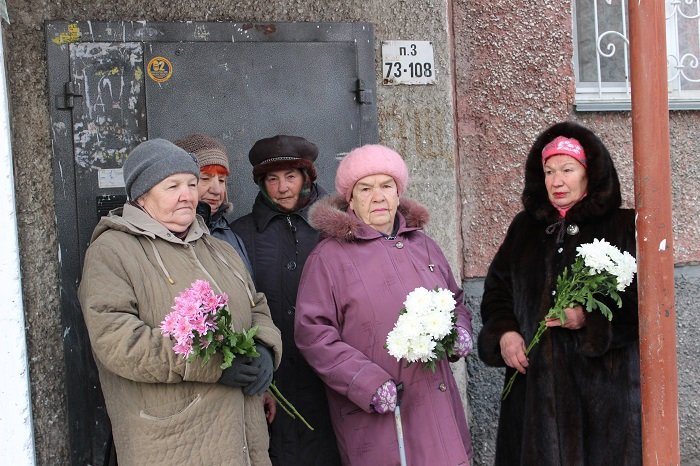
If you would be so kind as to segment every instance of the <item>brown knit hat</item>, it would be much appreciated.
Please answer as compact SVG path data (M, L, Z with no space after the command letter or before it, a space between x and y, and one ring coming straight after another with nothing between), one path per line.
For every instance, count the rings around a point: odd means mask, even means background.
M212 137L205 134L197 133L193 133L175 141L175 145L193 154L196 158L200 168L210 165L219 165L224 167L228 173L230 171L228 157L226 153L226 149L223 143Z
M311 182L316 181L317 174L313 163L318 156L318 147L301 136L278 135L273 137L257 140L249 152L249 160L253 168L253 174L256 184L266 174L273 171L293 168L306 170Z

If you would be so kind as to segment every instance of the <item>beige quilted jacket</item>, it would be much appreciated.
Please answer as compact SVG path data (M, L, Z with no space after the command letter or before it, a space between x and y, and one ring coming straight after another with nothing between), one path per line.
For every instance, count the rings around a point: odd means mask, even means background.
M177 238L158 222L136 207L127 205L102 219L97 226L86 254L79 296L111 422L119 466L194 465L269 465L268 436L261 396L247 398L240 390L215 383L221 375L220 359L212 359L204 366L199 360L188 363L172 351L173 341L161 335L159 325L174 303L174 297L198 279L208 280L216 292L228 293L234 329L244 329L258 325L257 339L272 349L276 367L280 360L282 348L279 330L273 324L264 294L256 292L253 283L240 258L228 244L211 237L200 219L192 225L184 241Z

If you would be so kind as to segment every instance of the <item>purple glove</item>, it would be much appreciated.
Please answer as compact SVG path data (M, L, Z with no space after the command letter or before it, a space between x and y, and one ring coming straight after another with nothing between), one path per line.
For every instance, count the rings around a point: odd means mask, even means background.
M376 393L372 396L371 405L376 412L380 414L384 414L388 412L392 412L395 410L397 401L397 389L395 384L391 379L377 389Z
M457 338L454 345L454 351L456 356L460 357L466 357L473 349L473 343L472 339L467 330L462 327L457 326Z

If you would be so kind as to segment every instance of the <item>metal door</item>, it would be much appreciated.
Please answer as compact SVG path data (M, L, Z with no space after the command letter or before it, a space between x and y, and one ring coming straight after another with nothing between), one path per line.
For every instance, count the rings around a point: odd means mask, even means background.
M227 186L234 207L232 219L249 212L257 190L246 154L256 140L278 134L301 135L319 146L320 154L317 163L320 184L332 193L334 175L340 156L354 147L377 140L373 29L368 23L227 23L67 22L59 21L46 23L52 139L54 151L55 190L60 261L61 303L64 324L68 413L73 464L107 464L110 460L110 428L76 293L85 250L99 217L125 201L121 167L130 149L147 138L161 137L172 140L193 132L203 132L221 139L228 148L232 173Z

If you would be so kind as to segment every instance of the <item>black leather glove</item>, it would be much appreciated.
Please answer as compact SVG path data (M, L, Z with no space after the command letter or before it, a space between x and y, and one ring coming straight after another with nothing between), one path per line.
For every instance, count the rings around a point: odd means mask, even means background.
M249 357L239 356L234 358L231 366L223 370L222 374L218 382L225 385L235 387L244 387L249 385L253 382L257 380L260 370L258 367L252 364L253 359Z
M260 343L256 343L256 349L260 356L252 360L251 365L259 370L256 380L243 388L243 393L246 395L260 395L266 391L272 381L273 375L273 360L271 350Z

